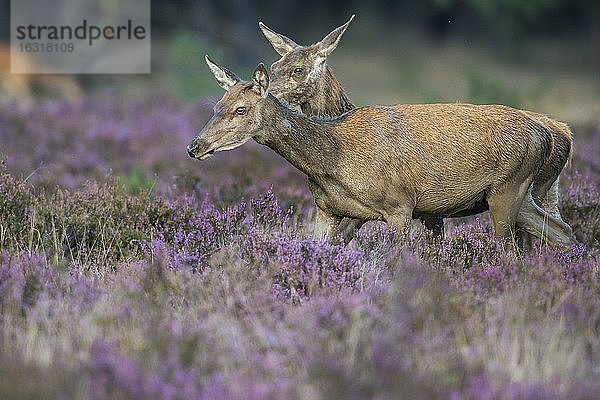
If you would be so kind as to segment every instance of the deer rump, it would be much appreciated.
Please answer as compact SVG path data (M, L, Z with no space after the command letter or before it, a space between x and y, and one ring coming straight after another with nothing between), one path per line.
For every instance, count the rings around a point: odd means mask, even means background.
M366 208L385 212L399 203L409 203L414 206L413 217L439 215L456 217L476 214L488 210L487 196L496 190L531 179L543 166L552 149L552 139L548 128L519 110L503 106L455 104L408 105L363 107L340 116L334 129L341 155L335 179L338 183L345 182L342 192L361 204L346 209L341 198L331 199L330 207L341 215L358 218L356 210ZM327 178L322 182L315 183L327 192L327 186L333 182Z

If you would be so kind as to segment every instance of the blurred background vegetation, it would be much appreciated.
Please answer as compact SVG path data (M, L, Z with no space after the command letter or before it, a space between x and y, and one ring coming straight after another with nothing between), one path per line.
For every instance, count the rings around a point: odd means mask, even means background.
M259 61L270 63L278 58L258 29L258 20L302 44L314 43L355 13L356 17L328 62L356 104L412 102L451 102L498 103L537 110L572 123L596 122L600 113L600 2L583 0L470 0L336 1L306 0L302 2L219 0L152 0L152 73L148 75L83 75L76 77L86 91L116 91L134 97L160 93L192 100L222 94L202 60L205 52L246 78ZM0 0L2 7L0 15L1 40L8 40L9 0Z

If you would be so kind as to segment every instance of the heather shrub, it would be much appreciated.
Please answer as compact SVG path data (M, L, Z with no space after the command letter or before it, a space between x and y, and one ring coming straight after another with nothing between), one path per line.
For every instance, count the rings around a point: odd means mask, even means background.
M457 226L452 228L450 232L439 247L430 247L429 251L426 255L430 262L442 269L446 269L455 274L459 274L474 267L487 267L501 264L507 258L503 247L505 243L493 239L491 225L485 224L478 218L470 223Z
M34 200L31 190L23 180L18 180L6 170L3 160L0 164L0 249L25 247L28 242L28 237L31 233L30 215Z
M0 306L3 312L10 313L24 313L31 306L35 304L40 293L44 291L46 284L50 278L50 273L47 267L45 258L36 254L30 255L24 252L12 254L5 252L0 252Z
M370 258L378 257L397 250L403 243L403 239L406 239L403 234L398 232L394 227L390 227L384 224L379 224L367 224L360 229L356 234L353 240L354 245L364 253L365 257Z
M173 213L163 200L144 194L132 196L114 180L103 183L88 183L83 189L73 192L59 189L51 194L39 196L39 201L36 206L37 218L32 222L40 232L39 247L54 255L56 260L66 259L75 260L86 266L102 265L108 262L136 258L142 254L142 245L151 239L158 229L168 223Z
M33 400L45 398L52 399L85 397L84 383L82 378L80 369L74 370L63 364L56 364L49 368L47 366L33 365L24 361L19 351L5 351L0 352L0 398L5 399Z
M293 330L302 332L311 338L308 357L310 385L320 398L412 398L419 399L444 398L443 392L458 383L464 370L455 341L454 332L468 314L462 311L458 294L444 275L426 267L413 256L407 255L395 263L396 272L390 280L382 284L383 290L376 292L372 291L313 298L309 303L294 312L296 324Z
M297 300L311 295L315 288L332 287L339 289L347 284L351 289L357 281L360 253L340 245L331 245L323 241L316 241L306 238L298 238L289 231L287 216L278 204L273 192L269 190L260 197L240 202L221 211L206 199L199 205L188 204L187 208L178 204L174 223L167 229L163 230L159 238L152 244L151 253L166 253L172 266L200 272L213 266L212 255L230 248L240 259L245 260L256 268L267 268L273 275L273 291L285 298L293 297Z
M597 187L589 177L585 177L578 173L569 176L567 183L563 188L562 203L562 214L565 220L571 225L578 240L584 243L597 245L600 241L600 194Z
M322 240L316 241L312 239L294 237L288 234L266 232L262 230L253 229L249 231L240 248L242 258L260 267L268 264L274 273L274 285L273 289L278 296L298 302L326 288L328 292L352 291L357 289L360 276L361 260L362 256L360 252L337 245L330 244Z
M133 183L138 170L144 170L144 177L153 177L156 173L174 174L192 161L186 159L185 147L207 112L207 107L197 104L182 105L166 98L135 101L131 100L126 104L123 98L85 98L78 102L56 101L47 101L34 106L16 102L1 102L0 107L0 125L2 129L2 151L7 157L6 161L10 170L31 176L30 180L35 184L51 188L58 184L69 189L77 188L89 179L103 179L109 174L121 175Z
M200 164L187 159L184 147L200 125L207 107L201 104L180 104L168 99L133 101L87 98L75 103L0 104L0 122L7 159L0 176L0 398L181 399L325 399L333 398L498 399L599 399L600 327L597 166L594 135L578 136L574 164L581 173L567 173L562 181L563 214L583 243L555 248L534 241L520 255L507 254L493 236L488 217L448 219L445 240L434 239L416 220L405 233L375 221L365 225L349 245L332 244L310 237L315 207L304 177L267 151L249 143L242 150L220 153Z
M223 247L242 242L251 229L283 229L287 224L287 219L272 191L268 191L257 198L252 198L248 201L244 200L221 209L206 198L199 202L190 198L184 198L173 201L168 204L168 208L172 211L172 218L166 222L152 246L151 252L158 251L165 246L174 267L185 267L194 271L200 270L207 265L206 260L215 252Z

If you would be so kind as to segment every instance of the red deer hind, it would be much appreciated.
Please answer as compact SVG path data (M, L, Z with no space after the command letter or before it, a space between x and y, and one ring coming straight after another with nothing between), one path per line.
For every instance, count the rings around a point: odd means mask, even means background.
M219 151L231 150L252 139L273 149L306 175L317 207L315 234L332 238L338 235L342 218L384 221L402 231L409 223L413 215L451 215L487 204L492 217L495 235L501 238L511 238L517 222L539 237L545 237L552 243L570 244L568 226L536 205L529 191L534 178L552 150L552 139L548 127L518 110L497 106L476 106L460 104L371 106L356 108L333 119L314 119L294 110L269 93L269 76L262 63L258 65L250 82L243 81L230 71L205 58L218 83L227 91L222 99L215 104L213 116L187 148L189 156L202 160Z
M270 92L276 97L287 101L291 106L300 110L310 116L335 117L355 108L327 63L327 58L335 49L354 16L353 14L345 24L335 29L314 45L306 46L299 45L289 38L274 31L259 21L259 26L265 36L282 58L271 65L272 78ZM534 177L532 187L532 195L537 204L541 206L556 218L562 222L558 207L559 203L559 175L571 155L572 149L572 134L568 126L541 114L522 110L513 110L506 114L499 105L498 109L495 118L502 118L521 113L544 127L543 134L550 133L551 139L551 150L548 157L542 162ZM455 109L473 108L469 115L482 123L480 131L496 125L489 125L484 113L479 118L476 114L484 108L463 104L445 106L441 105L419 106L428 109L433 113L448 113L448 119L455 119ZM438 234L442 234L443 224L442 217L459 216L485 211L487 207L484 203L481 208L466 210L455 215L448 214L420 215L426 226ZM439 135L455 134L457 130L465 128L463 124L452 125L444 124L445 128L436 130ZM362 225L362 221L344 221L351 231L345 235L351 237L352 231ZM424 119L428 119L428 112L424 111L422 115ZM570 228L563 222L564 229L570 232ZM520 226L526 230L531 230L526 226ZM513 149L505 148L509 153Z

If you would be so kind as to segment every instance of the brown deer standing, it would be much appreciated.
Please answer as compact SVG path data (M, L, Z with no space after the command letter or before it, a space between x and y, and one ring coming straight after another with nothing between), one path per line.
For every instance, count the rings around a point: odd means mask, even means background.
M227 92L215 106L213 116L187 148L189 156L202 160L219 151L230 150L240 146L251 138L271 148L307 175L317 208L315 228L315 235L333 237L339 232L341 219L347 217L359 220L382 220L402 231L409 223L413 214L450 215L481 206L485 202L489 207L496 237L511 238L517 221L528 227L531 233L555 243L570 244L570 234L563 223L536 205L531 196L530 187L536 173L551 152L552 140L548 127L523 113L507 107L452 104L446 105L414 105L370 106L354 109L334 119L315 119L293 110L269 93L269 77L262 63L255 69L252 82L241 81L233 72L219 66L206 57L206 61L218 82Z
M275 49L283 57L271 65L272 78L270 92L275 96L288 102L291 106L299 109L308 116L335 117L355 108L330 68L327 64L327 58L337 46L341 37L354 17L353 15L345 24L335 29L317 43L309 46L302 46L285 36L275 32L259 21L259 27ZM559 212L559 175L571 155L572 149L572 134L568 126L541 114L522 110L512 110L522 113L546 126L552 137L552 145L550 154L534 177L532 189L532 195L537 204L543 207L558 220L563 221ZM439 235L443 232L443 217L468 215L486 210L486 205L482 207L464 211L455 215L429 215L421 217L426 226ZM359 228L363 221L344 221L347 231L345 236L351 235L353 230ZM460 129L459 125L447 127L449 131ZM439 110L440 105L431 105L432 111ZM439 135L446 135L448 131L439 130ZM472 107L463 103L462 107ZM448 107L447 111L451 112L452 107ZM476 105L473 110L480 110Z

